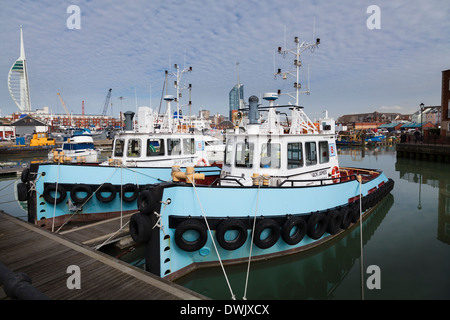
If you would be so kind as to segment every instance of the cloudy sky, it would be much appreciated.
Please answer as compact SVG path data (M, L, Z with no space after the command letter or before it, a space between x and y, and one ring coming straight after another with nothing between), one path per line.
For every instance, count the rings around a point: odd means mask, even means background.
M185 74L185 84L192 83L192 111L196 113L200 109L209 109L213 113L228 114L228 93L237 81L236 62L239 62L239 74L246 102L251 95L261 96L265 92L290 92L294 81L290 76L286 81L274 76L274 68L291 69L293 55L283 57L275 52L278 46L294 48L294 37L298 36L302 42L314 43L313 34L321 39L320 46L312 53L306 50L303 55L302 87L308 87L308 65L310 95L302 95L299 101L311 118L319 117L325 109L335 118L344 114L376 111L410 113L418 109L421 102L427 105L441 105L441 72L450 68L450 1L434 0L391 1L377 0L366 1L358 0L335 1L317 0L186 0L182 1L164 0L91 1L87 0L51 1L14 1L0 0L0 106L2 116L18 111L8 92L7 83L8 72L20 52L20 24L23 27L32 109L40 109L47 105L55 113L65 113L56 93L60 93L72 113L81 114L81 104L85 100L85 114L97 114L102 112L108 89L112 88L112 105L106 113L118 116L119 111L135 110L136 106L150 105L155 109L159 108L164 81L164 71L174 72L173 64L177 63L182 68L192 66L193 71ZM80 29L68 29L74 23L66 9L73 4L80 8ZM374 20L373 12L366 13L371 4L380 7L379 20ZM281 96L277 103L283 104L292 101L288 96ZM175 93L173 85L174 78L170 76L168 89L171 94ZM368 29L367 20L372 23L379 22L379 29Z

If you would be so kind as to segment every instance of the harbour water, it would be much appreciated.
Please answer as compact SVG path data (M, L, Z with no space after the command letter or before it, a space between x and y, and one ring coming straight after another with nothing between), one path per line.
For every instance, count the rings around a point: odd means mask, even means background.
M396 158L394 146L384 146L364 152L359 148L339 149L339 158L341 166L381 169L396 182L393 191L363 224L363 286L361 279L361 253L359 225L328 245L308 253L301 253L282 258L251 263L246 299L363 299L450 299L450 245L450 164ZM181 279L177 283L214 299L231 299L231 294L221 268L199 270ZM237 299L241 299L244 294L247 271L247 264L238 266L229 266L225 269L231 288ZM369 289L367 285L369 279L369 288L377 283L381 289ZM380 272L375 272L368 266L377 266ZM379 274L378 283L374 277Z
M382 146L372 150L357 148L339 149L338 153L341 166L382 169L396 183L392 192L363 224L362 238L363 246L361 250L359 224L328 244L308 252L260 262L251 262L246 296L248 300L265 299L283 300L288 299L385 299L450 299L450 245L450 164L396 158L395 146ZM226 266L225 271L229 281L229 287L221 268L200 269L176 281L177 283L213 299L231 299L231 290L239 301L244 295L247 272L247 263L236 266ZM26 220L26 213L14 199L15 182L21 177L11 177L0 180L0 209ZM27 164L31 159L19 156L15 158L0 159L0 162L13 161ZM139 258L139 250L135 250L132 257L123 256L131 262ZM363 264L361 269L361 252Z

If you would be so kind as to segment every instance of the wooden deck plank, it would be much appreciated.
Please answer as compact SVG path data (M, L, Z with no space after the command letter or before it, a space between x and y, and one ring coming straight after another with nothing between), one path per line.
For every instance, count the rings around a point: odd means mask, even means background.
M8 215L0 210L0 261L14 272L24 272L31 278L34 286L51 299L59 300L79 300L110 299L119 300L135 299L144 300L148 299L155 300L161 299L168 300L186 299L190 300L207 299L203 296L166 280L159 278L145 271L85 246L64 238L64 236L40 229L24 221ZM67 273L67 268L70 264L80 266L81 274L81 289L67 289L67 279L72 275Z
M132 214L129 214L122 217L118 217L97 222L71 229L62 231L58 234L64 235L65 238L84 244L94 247L101 244L108 239L115 240L122 238L125 236L129 235L128 223Z

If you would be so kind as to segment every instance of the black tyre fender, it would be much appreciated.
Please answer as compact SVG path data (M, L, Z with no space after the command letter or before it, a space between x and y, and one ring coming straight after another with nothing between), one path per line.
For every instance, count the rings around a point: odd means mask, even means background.
M21 176L21 181L25 183L26 182L28 181L30 169L28 168L26 168L22 171Z
M114 186L110 183L104 183L104 184L100 186L96 193L95 192L96 197L100 202L105 203L112 201L115 198L116 194L116 190ZM105 193L110 193L110 195L105 197L105 196L102 195L103 191Z
M89 185L83 184L77 184L72 187L71 193L70 191L70 196L73 201L78 204L84 203L86 201L92 196L92 189ZM76 194L80 192L85 192L86 194L85 196L81 197Z
M350 205L350 219L351 223L356 223L358 220L360 216L360 211L359 202L358 204L354 204Z
M327 226L326 231L331 234L333 235L337 233L339 231L342 224L343 218L344 218L341 211L337 210L334 210L327 214Z
M319 239L325 233L327 225L327 218L325 214L317 212L316 212L312 214L311 214L308 220L307 225L307 235L311 238L315 240Z
M253 241L255 245L262 249L266 249L271 247L277 242L279 238L281 233L279 224L275 220L271 219L260 219L256 224L253 236ZM270 229L270 235L262 240L261 238L262 232L267 229Z
M290 245L294 245L300 242L304 238L307 228L306 220L302 217L290 216L284 223L281 229L281 236L284 241L285 242ZM292 231L295 227L296 229L293 234Z
M133 240L138 243L142 242L146 242L150 239L152 228L150 216L145 215L140 213L137 213L131 216L129 226L130 234Z
M215 232L217 241L223 249L230 250L235 250L239 248L246 242L248 233L245 224L241 220L235 219L226 219L220 223L217 227ZM234 239L228 240L226 238L226 233L231 230L234 230L238 232L238 235Z
M199 221L194 219L185 220L178 225L175 231L175 242L177 246L181 249L185 251L191 252L196 251L202 248L206 244L207 238L207 230L205 225ZM198 238L192 241L187 240L183 236L185 232L190 230L194 230L199 234Z
M28 200L28 193L27 184L25 183L18 183L17 186L17 190L18 200L20 201L24 201Z
M52 204L55 203L55 198L49 193L53 192L61 194L60 195L60 196L56 198L56 204L58 204L65 200L66 196L66 189L60 184L58 184L58 188L56 188L56 183L53 183L48 185L44 188L43 195L44 199L48 202Z
M152 193L148 190L144 190L139 194L137 202L137 207L139 211L143 214L144 214L148 215L152 213L150 202L152 198Z
M340 209L342 217L342 222L340 227L345 230L346 229L350 226L351 222L351 212L349 207L343 207Z
M125 184L121 189L121 190L120 194L123 201L127 202L131 202L137 199L138 195L139 195L139 191L137 186L131 183L127 184ZM133 195L129 196L124 195L129 192L132 192L132 194Z

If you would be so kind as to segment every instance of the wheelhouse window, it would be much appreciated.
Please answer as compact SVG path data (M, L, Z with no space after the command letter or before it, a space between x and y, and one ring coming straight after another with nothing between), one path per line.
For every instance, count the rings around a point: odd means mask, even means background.
M181 140L179 139L167 139L168 156L169 155L181 155Z
M288 143L287 146L287 168L289 169L293 169L298 168L303 166L303 157L302 144L298 142L299 143Z
M141 151L141 140L139 139L129 139L128 141L128 145L127 156L130 157L140 157Z
M314 142L306 142L305 145L305 152L306 164L307 166L316 165L317 163L317 156L316 143Z
M195 141L193 138L189 138L187 139L183 139L183 154L188 155L195 154Z
M224 157L224 164L229 165L231 165L232 159L233 142L232 140L228 140L226 145Z
M250 168L252 167L253 159L254 144L246 142L242 143L243 142L236 144L236 154L235 163L236 167L243 167Z
M119 157L123 157L124 149L124 140L122 139L117 139L115 140L114 151L114 156Z
M165 151L164 146L164 139L147 139L147 156L151 157L152 156L157 156L164 155Z
M280 155L281 145L278 143L264 143L266 144L262 144L261 148L260 163L260 167L263 168L280 168Z
M319 144L319 163L325 163L329 162L329 151L328 142L326 141L320 141Z

